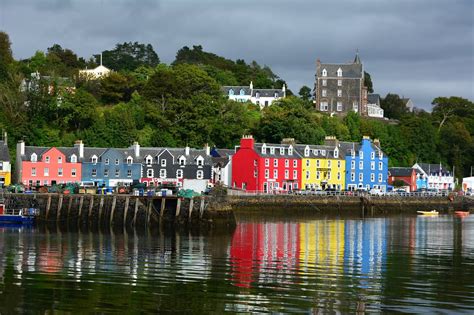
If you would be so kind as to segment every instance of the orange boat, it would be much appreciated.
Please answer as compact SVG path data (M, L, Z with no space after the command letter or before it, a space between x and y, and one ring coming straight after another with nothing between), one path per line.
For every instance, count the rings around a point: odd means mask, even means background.
M454 214L459 217L464 217L469 216L470 212L469 214L469 211L455 211Z

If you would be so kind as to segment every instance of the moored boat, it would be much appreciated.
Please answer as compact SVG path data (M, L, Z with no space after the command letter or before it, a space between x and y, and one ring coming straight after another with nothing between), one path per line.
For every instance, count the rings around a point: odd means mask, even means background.
M15 224L33 224L38 213L38 209L34 208L7 209L4 204L0 204L0 223Z
M455 211L454 214L459 217L464 217L469 216L469 211L465 211L459 210L460 211Z
M416 212L420 215L431 216L435 216L439 214L440 213L436 210L432 210L430 211L418 211Z

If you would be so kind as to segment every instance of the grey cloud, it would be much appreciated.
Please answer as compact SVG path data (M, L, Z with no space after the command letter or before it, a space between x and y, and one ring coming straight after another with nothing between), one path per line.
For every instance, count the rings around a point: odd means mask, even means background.
M313 86L316 57L328 62L345 62L353 59L355 50L359 49L366 70L371 73L377 93L384 95L390 91L412 97L417 105L428 107L432 99L441 95L457 95L473 99L474 48L473 1L469 0L343 0L339 1L301 0L284 1L268 0L213 1L209 0L145 0L141 1L125 0L36 0L0 0L0 29L4 29L10 34L15 55L23 58L32 55L36 49L44 49L56 42L87 57L104 49L111 49L117 42L132 41L151 42L164 62L172 62L178 49L185 45L201 44L207 50L232 59L240 58L268 65L289 83L291 89L297 92L302 85Z

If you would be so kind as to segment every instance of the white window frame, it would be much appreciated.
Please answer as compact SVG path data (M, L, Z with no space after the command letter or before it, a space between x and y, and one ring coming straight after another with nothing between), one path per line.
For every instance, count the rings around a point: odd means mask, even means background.
M160 162L161 167L166 167L166 159L161 159Z
M383 174L380 173L378 176L378 181L379 183L383 182Z
M279 170L275 169L273 171L273 178L276 179L278 178L278 171Z
M270 163L270 161L267 157L265 160L265 166L268 167L269 167Z
M63 161L62 156L59 156L58 159L58 164L62 164Z
M289 179L289 170L285 170L285 179Z
M133 163L133 158L129 156L127 159L127 164L129 164L129 165Z
M298 172L299 171L295 170L293 172L293 179L297 179L298 177Z
M132 177L132 171L133 170L129 169L127 171L127 177Z
M322 70L322 75L323 77L327 77L327 70L325 69Z
M268 179L269 177L269 169L265 169L265 178Z
M44 175L42 176L46 176L44 177L49 176L49 168L44 168L43 173Z
M63 168L58 168L58 177L62 177L63 175Z
M196 174L196 178L198 179L202 179L204 178L204 174L203 170L198 170Z
M337 80L337 85L338 87L342 87L342 80L340 79Z
M152 169L147 169L147 178L153 178L154 176L154 170Z
M342 70L340 67L337 71L337 77L342 77L342 73L343 75Z
M322 86L325 86L323 87L327 86L327 80L326 79L322 79Z
M72 168L71 171L71 177L76 177L77 175L77 169L76 168Z
M373 161L371 161L371 170L375 170L375 162Z
M326 89L322 89L321 93L322 97L327 97L327 90Z
M355 180L355 173L353 172L351 172L351 181L354 182Z
M359 170L363 170L364 169L364 165L363 161L359 161Z
M167 174L166 169L160 169L159 173L159 177L162 179L163 179L167 178Z
M115 177L120 177L120 169L115 169Z
M71 163L77 163L77 156L74 154L70 156L72 157L71 158L70 157Z
M92 169L91 171L91 175L92 177L96 177L97 175L97 169Z
M379 162L379 170L383 170L383 162Z
M339 89L337 91L337 97L342 97L342 91L343 90Z
M287 159L285 159L285 167L289 167L289 160Z
M297 160L295 160L297 159L293 160L293 167L297 167Z
M273 165L274 167L278 167L278 159L275 158L273 161Z
M363 173L359 173L359 182L363 182Z
M176 172L176 178L181 179L183 178L183 171L182 169L178 169Z
M341 110L342 112L342 106L343 108L342 101L337 101L337 106L336 110L340 112Z
M373 182L375 181L375 174L373 173L371 173L371 179L370 177L372 183Z

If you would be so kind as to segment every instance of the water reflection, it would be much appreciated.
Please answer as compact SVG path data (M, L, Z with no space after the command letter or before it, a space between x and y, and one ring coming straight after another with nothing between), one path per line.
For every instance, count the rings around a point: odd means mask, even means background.
M353 219L301 219L288 222L270 222L253 218L239 222L236 230L225 233L198 233L186 230L166 229L151 231L86 231L43 228L33 229L0 227L0 313L61 310L71 312L120 312L126 309L131 312L153 312L162 311L185 312L314 312L331 310L354 313L357 308L364 308L369 312L399 311L406 312L426 312L454 310L469 313L474 312L474 216L463 219L448 216L434 218L408 217L392 217L361 220Z

